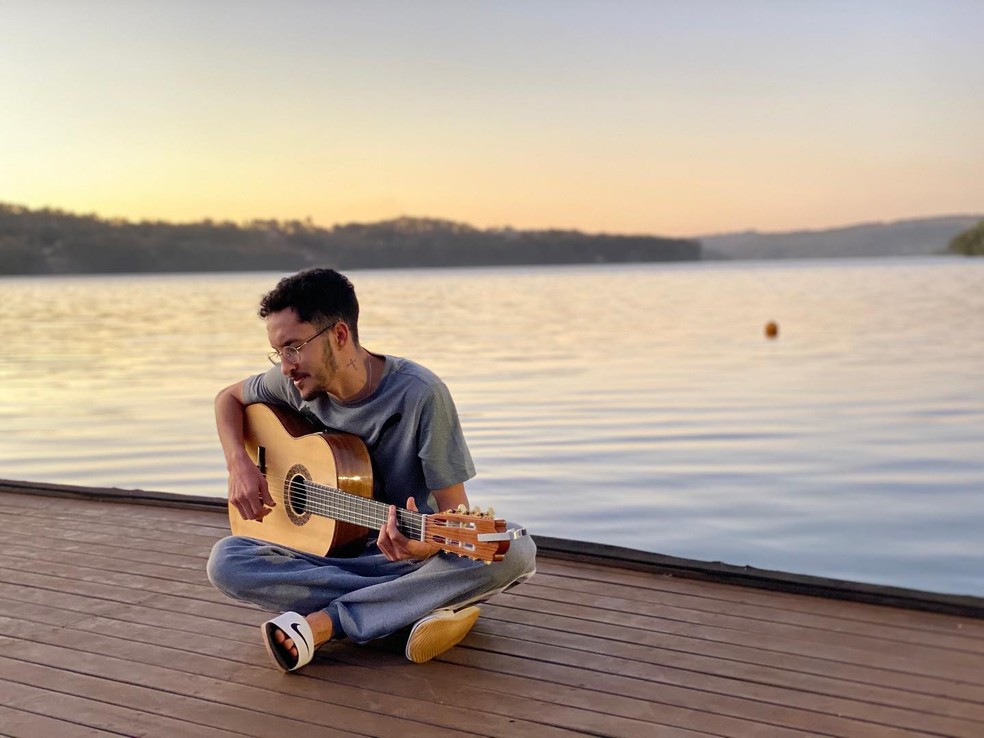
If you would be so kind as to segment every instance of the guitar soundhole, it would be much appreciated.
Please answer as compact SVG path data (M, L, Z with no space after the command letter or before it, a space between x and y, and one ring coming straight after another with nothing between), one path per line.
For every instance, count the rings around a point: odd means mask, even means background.
M292 522L296 525L304 525L311 517L307 484L310 477L308 470L302 465L298 464L291 468L286 477L284 498L286 503L286 511Z

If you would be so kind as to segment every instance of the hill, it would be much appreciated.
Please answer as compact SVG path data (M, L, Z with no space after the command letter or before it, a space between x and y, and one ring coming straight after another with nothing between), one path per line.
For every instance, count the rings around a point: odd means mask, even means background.
M340 269L684 261L706 259L772 259L906 256L946 254L950 239L979 222L981 215L963 215L860 224L831 229L765 233L757 231L708 235L690 239L582 233L570 230L481 229L447 220L406 217L374 223L353 223L324 228L309 221L254 220L244 224L206 220L198 223L138 222L69 213L53 209L33 209L0 203L0 275L272 270L290 271L311 266L332 266Z
M35 210L0 203L0 274L128 273L157 272L277 270L290 271L311 266L330 266L338 269L676 261L701 259L701 245L693 240L651 236L591 235L575 231L494 229L482 230L463 224L433 219L403 218L376 223L339 225L327 230L308 221L252 221L246 224L206 221L188 224L100 219L93 215L78 215L50 209Z
M738 233L700 236L705 258L751 259L828 258L932 255L946 253L950 239L980 221L981 215L959 215L942 217L902 220L893 222L860 224L827 230L808 230L774 233L751 231Z

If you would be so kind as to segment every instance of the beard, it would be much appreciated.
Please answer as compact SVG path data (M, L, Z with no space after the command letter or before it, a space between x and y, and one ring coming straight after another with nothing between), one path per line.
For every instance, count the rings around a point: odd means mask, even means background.
M297 387L303 401L311 401L321 397L330 395L327 388L329 384L338 371L338 363L334 352L329 342L325 341L322 357L322 367L317 378L317 385L305 390ZM308 372L302 373L303 378L310 380L314 377Z

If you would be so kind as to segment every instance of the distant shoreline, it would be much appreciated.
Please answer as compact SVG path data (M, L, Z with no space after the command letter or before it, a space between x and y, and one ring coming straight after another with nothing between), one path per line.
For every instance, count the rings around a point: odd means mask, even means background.
M589 234L568 230L481 229L447 220L407 217L375 223L356 223L324 228L309 221L252 221L244 225L206 220L198 223L134 222L0 203L0 275L52 275L293 271L313 266L328 266L344 270L457 267L489 267L674 262L717 260L876 257L944 254L951 239L980 220L980 215L958 215L785 233L748 232L689 238L670 238L652 235Z
M764 233L756 231L698 237L704 248L705 258L756 259L835 258L947 255L950 241L958 234L972 227L981 220L982 215L952 215L902 220L883 223L865 223L828 229Z

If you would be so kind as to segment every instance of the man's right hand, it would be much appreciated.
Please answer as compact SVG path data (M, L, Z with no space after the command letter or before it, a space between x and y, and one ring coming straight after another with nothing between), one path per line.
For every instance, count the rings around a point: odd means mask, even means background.
M262 520L276 504L269 492L266 479L245 451L243 432L244 415L243 380L220 391L216 397L215 406L217 431L229 471L228 490L228 502L236 508L244 520Z
M254 520L261 521L271 510L276 504L269 491L266 479L257 467L247 458L245 462L237 462L235 466L231 467L228 484L228 495L229 503L236 508L244 520Z

